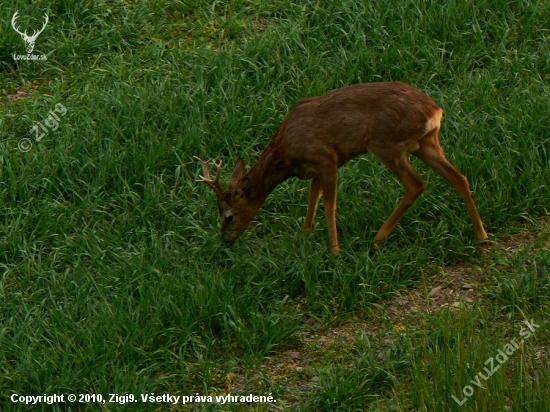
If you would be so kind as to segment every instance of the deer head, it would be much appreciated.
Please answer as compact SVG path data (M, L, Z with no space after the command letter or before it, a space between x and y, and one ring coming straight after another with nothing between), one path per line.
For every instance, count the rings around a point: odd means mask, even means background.
M16 28L16 21L18 16L18 12L16 11L12 18L11 22L13 29L23 37L23 39L27 44L27 53L30 54L33 52L35 44L36 39L45 28L49 20L48 16L49 15L45 14L45 20L44 24L40 30L34 31L32 36L28 36L26 32L22 32Z
M242 159L238 160L231 174L229 183L228 190L224 190L219 182L219 179L222 166L222 161L218 164L214 162L217 171L215 179L210 178L208 161L204 161L196 156L193 157L201 163L203 174L197 181L206 183L210 186L216 195L219 214L222 226L222 235L225 241L231 242L237 240L247 228L250 222L256 215L261 205L256 202L251 198L250 193L251 186L250 181L246 176L246 168Z

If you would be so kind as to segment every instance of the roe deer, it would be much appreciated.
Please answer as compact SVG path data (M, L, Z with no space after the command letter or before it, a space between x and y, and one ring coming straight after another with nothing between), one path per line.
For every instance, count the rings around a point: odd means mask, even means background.
M227 241L233 241L240 237L274 188L288 178L311 179L308 208L304 228L307 233L311 232L318 203L323 194L328 225L330 252L335 255L340 251L337 235L336 219L337 169L357 156L370 151L405 185L405 195L394 211L377 232L373 248L378 249L387 238L407 210L426 189L426 185L409 163L407 152L419 158L449 182L459 193L466 205L478 240L482 241L488 238L470 192L468 181L445 157L438 138L443 111L428 95L409 85L399 82L378 82L352 85L338 89L321 96L302 99L294 107L278 129L257 162L247 172L243 160L239 159L231 174L228 190L224 190L219 183L222 162L216 164L217 172L215 179L210 178L208 163L196 157L201 162L203 173L199 181L207 183L216 193L223 237Z

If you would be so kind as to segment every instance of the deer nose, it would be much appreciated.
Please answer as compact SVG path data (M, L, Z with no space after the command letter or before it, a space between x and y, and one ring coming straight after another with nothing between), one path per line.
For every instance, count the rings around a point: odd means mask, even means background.
M234 243L240 236L241 232L233 230L228 230L223 232L223 239L226 244L230 245Z
M224 235L223 237L223 241L226 246L232 246L235 242L236 238L233 236Z

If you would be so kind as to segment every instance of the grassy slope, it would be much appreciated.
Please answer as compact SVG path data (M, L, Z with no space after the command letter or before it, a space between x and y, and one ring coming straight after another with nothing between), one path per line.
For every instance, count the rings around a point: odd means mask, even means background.
M550 7L545 1L398 2L392 6L354 2L232 1L219 3L163 1L141 2L57 0L0 4L0 87L5 96L19 90L33 92L32 98L1 102L0 213L0 385L3 393L210 393L226 391L226 374L235 368L250 368L277 348L294 344L306 318L313 317L325 322L365 311L421 277L421 269L468 258L472 252L473 231L463 204L449 185L418 162L414 162L431 186L405 218L381 253L368 255L371 238L403 193L401 187L376 159L366 155L340 171L339 224L344 251L337 260L327 255L325 222L320 212L318 229L307 239L299 233L306 206L305 182L287 181L275 190L246 236L232 250L221 246L212 194L194 181L200 169L191 155L221 158L230 166L242 155L250 166L290 108L299 99L356 82L400 79L427 91L447 112L441 138L449 159L470 178L479 210L490 234L507 232L510 222L543 214L549 206L550 155L549 114L550 49L549 45ZM23 52L24 44L8 23L15 10L36 23L47 10L51 21L37 41L35 53L48 53L48 62L14 63L9 55ZM59 126L24 154L16 144L60 102L69 110ZM417 407L443 408L442 400L408 394ZM491 313L487 321L518 314L503 304L503 312ZM455 366L461 368L473 350L464 345ZM375 386L362 394L361 405L383 390ZM410 382L420 371L414 369L399 379ZM341 398L341 409L357 407ZM7 401L2 410L16 407ZM547 258L536 269L547 268Z

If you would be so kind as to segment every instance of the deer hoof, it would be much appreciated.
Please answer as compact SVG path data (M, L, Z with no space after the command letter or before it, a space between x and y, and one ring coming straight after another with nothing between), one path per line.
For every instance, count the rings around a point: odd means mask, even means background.
M382 240L375 240L375 244L374 242L371 246L371 251L378 251L383 247L384 241Z
M475 248L475 252L480 255L487 255L488 253L488 244L490 244L486 241L482 241L481 243L477 244Z
M340 252L341 250L339 246L337 245L330 247L330 254L334 256L337 256Z

